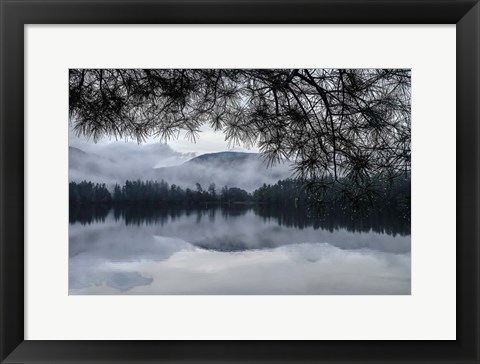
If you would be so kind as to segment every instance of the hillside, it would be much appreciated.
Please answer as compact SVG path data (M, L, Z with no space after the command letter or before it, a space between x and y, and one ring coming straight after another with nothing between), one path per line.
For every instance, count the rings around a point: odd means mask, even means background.
M124 154L114 153L89 153L74 147L69 147L69 180L77 182L84 180L106 184L111 186L116 183L122 184L127 180L164 180L171 184L175 184L187 188L195 188L196 183L200 183L206 189L212 182L219 188L225 186L242 188L250 192L264 184L273 184L280 179L284 179L290 176L289 163L278 164L269 168L262 155L256 153L226 152L210 153L201 155L181 163L181 159L177 158L181 164L167 167L153 168L156 160L164 160L172 155L169 150L162 150L143 157L141 153Z
M260 154L253 153L231 152L208 153L196 157L178 166L171 167L157 168L155 175L157 180L160 179L183 186L190 187L198 183L205 187L214 182L217 187L229 186L230 187L239 187L251 191L261 186L265 183L269 184L288 177L290 174L289 163L278 164L272 167L268 168L266 162Z

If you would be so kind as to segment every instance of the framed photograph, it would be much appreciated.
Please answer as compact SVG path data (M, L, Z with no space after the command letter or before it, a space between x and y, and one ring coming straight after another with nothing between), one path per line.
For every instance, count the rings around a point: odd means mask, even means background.
M2 1L1 82L1 282L0 359L2 363L62 362L88 363L197 362L420 362L479 363L478 266L479 149L480 7L477 1L345 1L189 2Z

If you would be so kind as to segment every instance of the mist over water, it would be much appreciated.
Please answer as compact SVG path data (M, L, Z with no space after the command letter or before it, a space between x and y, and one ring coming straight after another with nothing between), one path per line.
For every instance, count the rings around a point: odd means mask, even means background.
M268 209L257 206L227 206L192 209L126 208L120 209L83 209L71 211L69 235L69 294L410 294L410 228L386 216L374 216L358 220L333 216L322 219L299 210Z

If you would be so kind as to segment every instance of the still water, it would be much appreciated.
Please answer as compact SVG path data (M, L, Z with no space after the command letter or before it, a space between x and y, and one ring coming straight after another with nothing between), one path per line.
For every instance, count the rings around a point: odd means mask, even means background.
M301 209L287 209L238 206L191 209L130 208L126 209L77 209L70 212L69 241L69 294L171 295L184 294L238 294L242 295L259 294L410 294L411 278L411 244L409 224L400 223L395 217L384 214L361 219L328 215L314 216Z

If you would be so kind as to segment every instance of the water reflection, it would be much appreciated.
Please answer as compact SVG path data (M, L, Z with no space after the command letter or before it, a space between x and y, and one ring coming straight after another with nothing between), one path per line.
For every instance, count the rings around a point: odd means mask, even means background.
M211 222L215 221L215 215L220 214L223 218L243 216L252 211L266 221L271 219L282 226L301 228L312 227L316 229L325 229L332 231L344 228L349 231L358 232L366 232L371 231L393 235L410 235L410 219L399 215L395 210L348 211L332 208L316 211L305 209L286 208L277 206L253 205L243 205L239 204L230 206L206 206L202 208L161 208L147 205L109 208L101 205L81 206L71 206L70 211L70 223L89 224L95 222L103 222L111 210L116 221L122 220L128 225L158 224L163 225L169 220L185 216L189 217L194 214L198 222L205 218L209 218Z
M209 207L197 209L165 209L142 207L109 209L100 207L71 210L69 236L69 288L71 294L410 294L410 247L409 224L387 213L373 214L356 219L351 214L330 212L324 214L305 211L239 205L228 207Z

